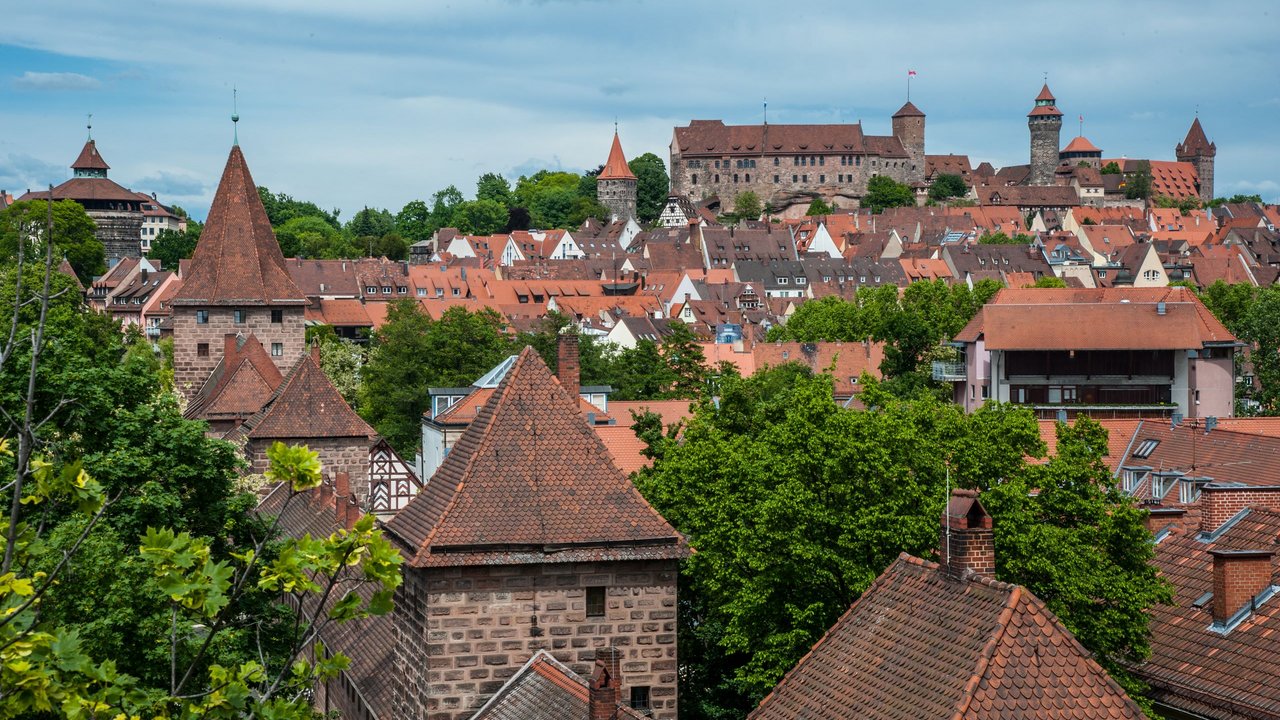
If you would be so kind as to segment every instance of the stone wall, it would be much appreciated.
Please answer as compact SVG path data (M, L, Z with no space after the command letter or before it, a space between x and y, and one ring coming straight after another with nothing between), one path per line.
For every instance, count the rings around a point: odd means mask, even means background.
M261 342L265 351L269 354L273 343L283 343L283 355L271 357L282 373L288 373L305 352L304 311L302 307L277 308L283 312L283 323L271 323L272 308L259 306L242 308L245 312L245 322L236 324L232 307L208 307L208 323L196 323L197 308L184 306L173 309L175 386L189 400L195 395L222 358L225 335L239 333L247 336L250 332ZM199 352L199 344L207 344L207 355L201 356Z
M142 257L141 233L144 217L141 212L88 210L87 214L94 220L96 226L95 237L103 243L107 260L129 257L133 258Z
M877 155L849 155L838 153L805 155L802 165L795 155L724 155L720 157L684 157L678 152L671 152L672 193L687 195L695 202L712 195L719 195L725 212L732 210L734 200L741 192L754 191L769 208L781 208L794 204L807 203L816 196L843 208L858 207L870 177L884 175L908 184L923 173L923 147L920 161L913 162L910 157L884 158ZM739 167L739 163L755 163L754 167Z
M1060 151L1060 130L1062 123L1061 116L1035 116L1028 119L1030 134L1030 172L1026 183L1033 186L1046 186L1055 184L1055 171L1059 161Z
M336 473L345 472L349 474L351 490L363 508L367 503L369 487L370 439L362 437L352 438L285 438L280 440L288 444L305 444L313 451L317 452L325 474L331 477ZM244 453L251 466L250 471L255 474L264 473L269 464L266 453L273 439L254 439L246 445Z
M926 163L925 158L925 116L920 116L911 115L892 118L893 135L898 138L910 157L910 162L908 166L907 181L913 183L923 182Z
M544 649L585 677L590 675L596 647L614 646L622 651L622 701L627 702L632 687L649 686L653 717L665 720L677 718L676 561L638 561L630 562L548 564L405 570L405 581L396 594L397 652L397 717L458 720L469 717L539 649ZM604 588L604 616L587 617L588 588Z
M636 217L637 205L637 181L632 179L602 179L597 181L597 194L599 202L610 211L616 218L624 220Z

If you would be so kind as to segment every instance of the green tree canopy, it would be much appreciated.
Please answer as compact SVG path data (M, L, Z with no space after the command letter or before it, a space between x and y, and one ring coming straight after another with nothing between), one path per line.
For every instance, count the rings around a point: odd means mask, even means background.
M457 228L461 233L470 234L487 235L499 232L506 226L508 218L508 210L503 204L491 199L481 199L472 201L464 201L455 207L452 215L450 225Z
M410 244L429 239L438 227L433 224L433 217L425 202L418 200L412 200L405 205L396 217L396 229Z
M978 237L978 244L985 244L1022 245L1028 245L1034 242L1035 238L1031 235L1023 233L1016 233L1011 237L1003 232L999 232L993 233L987 232Z
M1152 181L1149 161L1137 161L1135 170L1126 173L1122 184L1127 199L1146 199L1150 197L1152 189Z
M888 208L913 206L915 202L915 195L910 186L898 182L887 176L877 175L868 181L866 194L862 200L862 206L869 209L874 213L878 213Z
M66 258L86 288L95 277L106 272L105 247L96 237L96 225L81 206L73 200L53 201L52 236L56 256ZM16 260L19 242L25 243L27 255L43 255L43 244L48 238L49 202L44 200L19 201L0 212L0 254L8 261Z
M490 172L480 176L477 181L476 200L488 200L496 202L506 208L512 205L514 198L510 184L504 176Z
M733 215L740 220L756 220L763 214L764 210L763 204L758 195L753 191L745 191L738 194L734 199Z
M831 205L827 203L820 197L815 197L811 202L806 212L806 216L823 216L831 214L835 212L835 208Z
M298 257L318 259L332 259L358 257L365 254L364 249L355 245L352 238L320 217L314 216L300 216L286 222L274 232L285 257Z
M272 194L266 186L259 185L257 189L269 219L273 227L278 227L295 218L302 217L319 217L336 229L340 227L339 216L340 212L337 208L330 211L322 210L312 202L306 201L299 201L284 193Z
M177 270L180 260L190 258L193 254L201 232L201 227L197 224L190 224L186 233L167 229L162 229L152 241L148 257L159 261L162 268L166 270Z
M1118 162L1112 161L1103 166L1100 171L1101 175L1117 174L1121 174L1122 172Z
M637 178L637 218L640 223L647 225L656 221L664 206L670 190L670 181L663 159L652 153L645 153L631 160L628 164L631 171Z
M944 173L936 176L929 190L929 197L934 200L941 201L953 198L964 197L968 192L968 187L961 175Z
M373 209L365 206L352 217L345 228L348 234L354 237L381 237L396 230L395 219L390 212L384 209Z

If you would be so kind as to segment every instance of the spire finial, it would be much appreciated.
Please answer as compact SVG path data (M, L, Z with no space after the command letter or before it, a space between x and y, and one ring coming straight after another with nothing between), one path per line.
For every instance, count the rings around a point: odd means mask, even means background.
M87 113L87 120L88 140L92 142L92 113Z
M615 116L614 124L615 126L615 135L619 134L618 133L618 122L616 114Z
M767 126L767 96L763 100L763 123Z
M239 119L238 110L238 106L237 89L233 85L233 113L231 117L233 124L233 144L238 147L238 123Z
M1047 79L1048 73L1047 71L1043 71L1044 84L1047 85Z

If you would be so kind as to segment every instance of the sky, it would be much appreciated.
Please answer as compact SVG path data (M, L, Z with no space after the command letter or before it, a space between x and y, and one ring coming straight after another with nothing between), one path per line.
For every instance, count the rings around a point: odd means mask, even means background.
M40 3L9 3L0 17L0 189L18 193L63 181L86 138L87 113L113 180L204 217L232 144L232 88L236 88L240 143L256 183L350 216L364 206L398 209L453 183L470 198L478 176L493 170L513 179L544 168L583 171L606 161L615 121L628 158L650 151L667 161L673 128L695 118L758 124L766 101L770 123L862 122L866 134L890 134L890 116L906 99L908 70L915 70L910 99L927 115L926 152L964 154L997 167L1028 162L1027 115L1046 75L1064 116L1062 145L1077 135L1082 114L1085 135L1109 156L1170 159L1197 113L1217 149L1215 194L1260 193L1267 202L1280 202L1280 7L1271 0L1251 0L1216 6L1178 0L1107 2L857 3L848 1L686 0L417 0L184 0L180 3L47 0Z

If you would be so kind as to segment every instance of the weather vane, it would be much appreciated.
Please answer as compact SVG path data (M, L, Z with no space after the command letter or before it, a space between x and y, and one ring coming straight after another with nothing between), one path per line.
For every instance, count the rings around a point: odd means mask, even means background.
M87 113L87 119L88 139L92 141L92 113Z
M231 117L233 124L233 143L238 146L238 120L239 122L237 95L237 89L233 85L233 113Z

